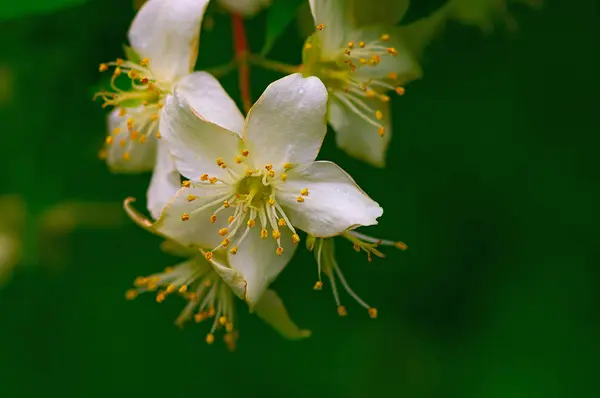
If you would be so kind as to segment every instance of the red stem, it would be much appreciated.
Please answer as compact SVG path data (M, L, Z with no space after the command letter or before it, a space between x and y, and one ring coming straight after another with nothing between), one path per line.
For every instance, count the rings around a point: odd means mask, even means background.
M238 14L234 13L232 16L232 21L234 45L236 59L239 63L238 70L238 79L243 106L246 113L250 110L251 105L250 84L249 69L247 61L248 46L243 18Z

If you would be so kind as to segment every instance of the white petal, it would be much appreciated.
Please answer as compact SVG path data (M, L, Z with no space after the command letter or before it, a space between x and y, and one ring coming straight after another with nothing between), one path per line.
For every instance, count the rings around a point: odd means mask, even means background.
M367 43L378 41L383 45L389 48L394 48L397 52L396 57L389 54L381 55L379 64L375 66L365 66L357 68L356 73L356 77L360 80L367 80L371 78L386 78L390 73L394 73L398 75L398 81L402 84L412 80L419 79L422 75L422 71L416 58L402 39L397 29L392 27L378 26L355 30L347 37L348 41L360 42L361 40ZM390 36L389 40L381 43L380 39L383 34L387 34Z
M196 61L200 27L208 0L148 0L141 8L133 21L128 34L130 43L135 51L143 58L149 58L150 62L149 67L158 79L163 82L174 82L179 78L191 72Z
M353 22L355 26L365 26L375 24L385 24L394 25L401 21L409 7L410 0L376 0L377 4L375 7L373 0L355 0L351 2L353 7L352 10Z
M134 129L137 133L136 140L131 140L132 136L127 128L127 121L132 115L119 116L119 109L113 110L108 117L108 133L112 140L112 143L106 145L107 155L106 161L111 171L121 173L132 173L143 172L152 170L155 164L156 156L156 137L155 133L158 126L149 119L150 115L142 113L141 116L137 116L138 108L129 111L136 116L133 118L135 122ZM143 135L147 137L145 142L141 143L137 139ZM115 135L114 132L117 128L121 131Z
M301 74L292 74L270 84L248 114L244 138L246 146L257 168L271 163L276 169L286 163L301 164L310 162L315 159L322 144L326 131L325 113L328 95L324 84L316 77L303 78Z
M316 237L328 237L337 235L347 230L362 226L375 225L383 212L382 208L357 186L353 179L344 171L334 163L322 161L318 161L304 167L300 167L289 171L287 181L276 185L276 198L282 206L293 225ZM298 203L297 199L302 189L308 189L308 195L303 197L304 203Z
M256 314L264 321L285 337L291 339L299 339L309 337L311 333L309 330L302 330L292 321L282 301L274 291L269 289L265 292L255 308Z
M153 227L158 233L183 245L195 245L202 248L214 248L222 241L222 237L218 234L218 230L226 226L228 216L232 214L232 209L226 209L218 213L216 224L211 223L210 218L222 204L223 198L230 192L228 187L196 188L190 187L180 189L165 207ZM181 218L185 214L189 215L189 219L185 221ZM191 201L189 195L195 195Z
M337 146L351 156L366 162L377 167L384 167L385 163L386 155L392 132L389 114L389 104L377 103L378 108L383 114L382 124L384 125L384 133L383 137L379 135L379 128L361 118L345 104L333 97L329 105L329 122L335 132Z
M219 178L229 178L229 174L216 163L216 159L220 157L231 167L236 167L235 158L241 151L241 138L235 133L227 130L211 122L202 119L193 113L184 95L180 94L177 90L173 95L167 97L160 123L161 136L169 143L169 147L178 169L182 175L192 180L197 181L200 175L205 174Z
M291 233L286 229L281 229L281 244L285 251L280 255L276 254L277 243L270 235L265 239L260 238L260 229L257 225L246 237L242 243L238 245L238 251L236 255L229 255L229 263L232 269L238 272L246 282L246 290L244 299L247 301L251 309L258 303L265 290L283 269L292 257L297 247L291 240Z
M347 0L309 0L310 6L316 26L323 24L324 26L323 30L317 32L324 57L334 57L342 49L345 44L345 38L347 34L351 29L351 1Z
M181 187L179 172L176 169L174 161L171 156L169 151L167 142L162 141L158 143L157 158L147 194L147 206L153 218L157 219L165 206Z
M225 8L231 12L238 13L247 16L254 16L262 8L269 6L272 0L219 0L219 3Z
M207 72L195 72L183 78L176 86L177 92L186 99L195 113L204 119L214 123L241 136L244 128L244 118L242 114L235 103L223 88L217 79Z

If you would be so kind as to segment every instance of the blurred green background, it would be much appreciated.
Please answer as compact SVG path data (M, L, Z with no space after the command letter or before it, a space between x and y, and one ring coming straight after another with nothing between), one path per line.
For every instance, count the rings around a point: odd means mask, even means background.
M134 226L120 211L120 202L129 195L143 199L149 176L111 175L97 156L105 135L105 112L90 97L99 80L98 64L119 57L134 10L129 0L92 0L55 12L0 21L0 98L2 127L0 195L18 195L21 205L0 209L1 226L13 232L22 227L23 255L0 292L0 397L250 396L277 397L543 397L597 396L599 287L597 234L598 174L596 155L598 142L597 112L597 46L591 29L597 20L596 2L549 1L540 12L517 6L512 10L520 28L512 35L500 29L488 37L476 29L451 23L424 55L424 79L409 85L405 97L393 99L394 136L386 170L375 170L342 154L329 134L320 157L338 162L386 211L379 225L366 232L407 242L408 252L388 250L388 258L371 263L340 241L337 257L354 289L380 312L376 321L346 295L342 298L350 316L339 318L328 286L315 293L316 268L311 255L302 249L274 284L297 324L314 332L310 340L287 342L238 303L240 338L237 351L230 354L222 344L205 345L206 325L190 325L181 331L172 323L184 304L173 298L159 305L150 294L129 302L123 296L136 276L149 274L177 261L158 250L159 239ZM202 33L198 68L215 66L230 60L233 51L229 16L210 7L213 29ZM298 64L302 39L293 23L273 48L271 58ZM265 13L247 21L251 48L259 52L264 41ZM252 68L253 99L280 74ZM442 1L414 1L410 13L415 19L434 10ZM74 217L60 213L64 203L97 203ZM226 89L238 101L236 73L221 79Z

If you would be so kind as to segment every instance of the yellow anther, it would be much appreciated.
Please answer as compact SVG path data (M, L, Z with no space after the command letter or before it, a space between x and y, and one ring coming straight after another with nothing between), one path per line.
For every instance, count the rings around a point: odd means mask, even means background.
M379 98L382 102L386 102L386 103L390 101L390 97L384 94L381 94L379 97Z
M108 151L104 150L106 149L101 149L98 154L98 158L102 160L106 159L108 155Z
M112 136L107 136L105 141L106 143L106 144L110 145L112 144L114 139L113 138Z
M99 68L99 72L104 72L108 70L108 65L104 63L100 64Z
M185 294L187 292L188 286L184 284L184 285L181 286L178 290L179 293L181 294Z
M364 41L360 41L359 43L359 47L363 48L365 47L365 43Z
M396 242L395 246L399 249L405 251L403 250L407 250L408 247L407 246L404 242L399 241L397 242Z
M208 318L208 317L207 313L203 311L204 312L200 312L194 315L194 321L197 323L199 323Z
M283 168L286 170L288 170L294 167L293 166L291 163L284 163Z
M184 221L188 221L190 219L190 215L188 213L184 213L181 217L181 220Z
M139 132L134 130L134 131L131 132L130 136L130 140L135 141L139 138Z
M120 117L124 117L125 116L127 112L125 108L120 108L119 111L119 115Z
M243 157L239 155L238 155L233 159L235 159L235 163L240 164L243 162Z
M228 231L228 229L226 228L222 228L218 231L219 235L223 236L227 235Z
M317 281L313 287L314 290L322 290L323 286L323 283L321 281Z
M214 307L210 307L208 311L208 315L209 317L213 317L215 315L215 311ZM208 284L207 286L210 286L211 282L210 280L207 280Z
M370 60L370 64L373 65L377 65L379 64L381 60L380 56L376 55L373 55Z
M312 47L313 47L311 43L306 43L304 47L304 48L308 50L312 49Z
M124 152L122 156L122 158L125 162L126 161L130 160L130 153L128 152Z
M395 48L391 47L389 48L387 48L387 52L391 55L393 56L397 56L398 54L397 50Z
M380 38L380 40L384 41L388 41L390 38L389 34L382 34Z
M207 181L208 179L208 174L203 174L200 176L200 180L203 181Z
M223 159L222 157L218 157L216 160L216 164L219 166L223 165L224 163Z
M346 316L347 314L346 308L344 306L340 305L339 307L338 305L337 311L339 316Z
M230 224L235 220L235 216L232 215L228 217L228 224Z
M383 115L381 111L380 110L376 110L375 115L378 120L382 120L383 119Z
M230 241L230 240L226 238L227 239L224 239L221 243L222 246L226 248L229 245Z
M366 64L367 62L368 61L364 58L360 58L359 61L361 64Z
M299 235L295 234L293 234L292 237L292 241L294 244L298 244L300 242L300 238Z
M273 167L272 164L267 164L266 166L265 164L265 169L268 171L272 170Z
M191 202L197 199L197 196L195 195L189 194L187 197L187 201L190 202Z
M305 201L303 197L302 196L298 196L296 199L297 202L299 203L303 203Z
M137 277L134 281L134 286L142 286L147 284L149 280L149 278L145 277Z
M325 25L323 24L318 24L316 28L317 30L322 31L325 27Z
M287 179L287 174L283 173L280 177L280 178L284 183Z
M347 47L351 49L354 47L354 43L353 41L349 41L347 44Z
M149 78L145 76L143 76L140 80L141 83L144 84L148 84L149 82ZM146 100L144 100L142 104L145 106L148 105L149 102Z
M266 228L262 228L260 232L260 236L262 239L266 239L268 235L268 232Z
M119 146L122 148L126 146L127 142L125 138L121 139L119 142Z
M273 198L269 198L268 203L269 205L274 206L275 202L275 199Z
M230 207L230 205L228 201L226 199L223 203L223 207L226 208Z
M370 89L368 90L367 90L365 94L367 98L374 98L378 95L377 94L374 90Z
M157 139L161 139L162 137L160 131L157 131L156 133L156 137Z
M401 95L401 96L405 94L405 89L402 87L400 86L395 88L395 92L399 95Z
M369 308L368 311L370 317L374 319L378 317L377 316L378 313L376 308Z
M213 253L211 252L206 252L205 256L206 260L210 261L213 257Z
M233 323L231 322L227 322L225 326L226 331L229 333L231 333L233 330Z
M379 127L378 130L378 135L381 137L383 137L385 133L385 128L383 127Z
M286 223L284 219L283 218L279 218L278 221L278 226L282 227L286 225Z
M133 118L129 118L126 123L127 125L128 130L131 131L133 130L134 122Z
M121 130L121 128L117 127L113 129L112 133L113 135L117 135L120 134Z
M284 251L283 247L278 247L276 250L276 255L280 256L281 255L282 255Z
M274 170L269 170L268 172L268 176L270 177L274 177L275 175L275 174Z
M218 321L220 322L218 323L224 326L227 322L227 318L225 316L221 316Z
M234 255L238 252L238 248L234 246L234 247L231 248L229 252L230 254Z
M153 121L157 121L159 118L159 114L152 114L150 118Z
M344 52L346 55L350 55L351 54L351 50L347 48L344 50Z
M150 61L149 58L144 58L140 61L140 65L142 66L146 66L148 65Z
M247 149L243 149L241 152L241 154L245 157L247 157L249 155L249 151Z
M389 72L391 73L388 73L388 78L393 80L397 80L398 76L397 73L393 72Z
M218 217L214 214L210 216L210 222L214 224L216 222L217 218Z
M213 177L209 178L210 185L211 184L215 184L217 182L217 178L216 177Z
M281 233L277 230L273 230L272 235L274 239L279 239L281 237Z
M183 186L181 187L189 188L191 184L189 180L184 180L181 185Z
M146 142L147 136L144 134L142 134L139 138L138 142L142 144Z
M138 75L136 71L134 70L130 70L127 75L130 79L134 79L138 77Z
M160 291L162 292L157 293L156 300L157 303L161 303L165 300L166 296L164 292Z
M305 188L301 190L300 193L303 196L308 196L309 194L308 188Z
M113 76L119 76L121 73L121 69L118 67L117 66L113 72Z
M175 285L171 284L167 287L166 292L167 294L171 294L172 293L176 290L177 290L177 287Z
M211 333L209 333L206 337L206 343L209 344L213 344L215 339L214 335Z
M256 222L254 219L249 219L247 223L247 225L249 228L253 228L255 226Z
M253 170L249 169L247 169L245 173L245 174L247 177L252 176L253 172Z
M127 289L125 296L127 300L131 300L135 299L138 295L138 292L134 289L129 289L128 291Z

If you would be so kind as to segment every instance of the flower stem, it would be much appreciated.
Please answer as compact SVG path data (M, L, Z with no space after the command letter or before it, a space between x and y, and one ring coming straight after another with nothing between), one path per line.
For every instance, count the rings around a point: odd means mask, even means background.
M238 13L232 13L232 23L235 53L236 61L239 63L238 68L238 79L243 106L246 113L250 110L251 105L250 84L249 69L247 56L248 50L247 40L243 18Z
M211 68L210 68L205 71L211 74L216 78L220 78L228 74L234 70L237 66L238 65L238 61L236 60L232 60L231 62Z
M248 59L250 63L263 67L263 68L287 74L296 73L302 71L302 65L298 65L296 66L282 63L277 61L273 61L265 58L259 55L252 54L248 54Z

